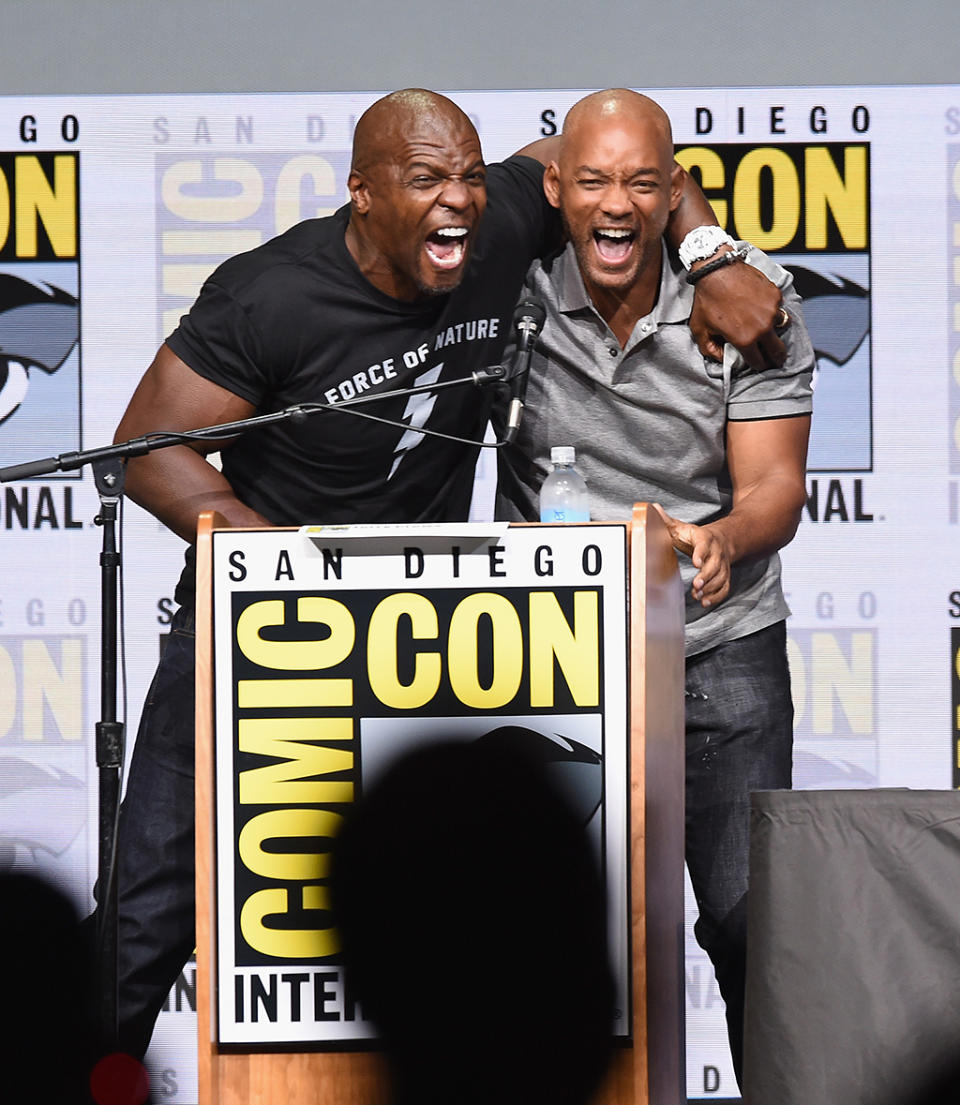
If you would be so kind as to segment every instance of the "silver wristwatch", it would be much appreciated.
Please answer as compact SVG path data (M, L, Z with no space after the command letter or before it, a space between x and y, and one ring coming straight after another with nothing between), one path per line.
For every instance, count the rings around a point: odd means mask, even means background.
M717 225L696 227L685 236L678 250L680 261L688 271L694 263L712 256L722 245L729 245L734 248L736 244L733 238Z

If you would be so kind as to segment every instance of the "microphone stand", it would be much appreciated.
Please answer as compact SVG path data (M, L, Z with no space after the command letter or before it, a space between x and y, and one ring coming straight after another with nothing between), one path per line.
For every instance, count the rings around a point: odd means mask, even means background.
M94 522L102 527L101 578L101 718L96 725L96 759L99 781L98 855L99 889L96 917L97 976L101 982L97 992L100 1044L107 1052L116 1050L118 1040L117 935L117 883L114 869L117 819L124 750L124 724L117 720L117 668L118 582L120 559L116 538L116 519L125 484L126 464L118 457L99 458L91 464L101 506Z
M126 459L193 440L216 440L236 436L257 427L290 420L299 423L312 414L341 410L409 430L406 424L351 409L388 398L438 391L467 384L478 386L505 381L507 375L501 364L474 371L469 377L360 396L333 404L310 403L293 406L272 413L190 431L152 433L110 446L68 453L0 468L0 483L7 483L59 471L77 470L90 463L101 505L94 522L104 530L100 557L101 611L101 645L100 718L95 727L95 750L99 777L97 906L96 912L99 1042L106 1052L116 1050L119 1034L118 1007L116 839L124 750L124 723L117 720L117 672L118 580L122 564L116 536L117 513L125 489ZM420 428L419 433L450 439L451 435ZM484 443L452 438L482 447Z

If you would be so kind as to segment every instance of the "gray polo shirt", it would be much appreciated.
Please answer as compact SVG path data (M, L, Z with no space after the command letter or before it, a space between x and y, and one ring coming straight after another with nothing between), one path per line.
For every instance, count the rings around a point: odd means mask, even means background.
M705 525L730 511L732 503L725 453L726 422L779 418L811 413L811 380L815 359L790 274L754 248L748 259L782 289L786 306L794 320L783 336L789 352L784 368L753 373L732 346L727 346L722 365L706 360L698 350L688 325L694 293L678 260L664 247L659 298L651 313L638 321L624 350L587 296L571 245L560 253L530 268L525 293L539 296L547 307L547 318L533 360L522 423L515 445L501 451L496 511L498 519L537 520L539 487L551 468L549 456L552 445L574 445L578 468L587 480L593 520L630 519L635 501L657 502L679 520ZM730 597L706 611L689 594L695 571L688 557L678 553L686 594L686 654L691 655L757 631L786 617L789 611L781 592L779 556L745 559L733 565Z

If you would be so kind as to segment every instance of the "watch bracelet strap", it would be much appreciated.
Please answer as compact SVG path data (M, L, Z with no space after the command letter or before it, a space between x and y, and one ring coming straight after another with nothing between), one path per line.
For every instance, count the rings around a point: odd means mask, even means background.
M689 271L686 275L686 282L690 285L694 285L707 275L731 264L746 260L750 247L745 245L725 253L703 265L698 269Z

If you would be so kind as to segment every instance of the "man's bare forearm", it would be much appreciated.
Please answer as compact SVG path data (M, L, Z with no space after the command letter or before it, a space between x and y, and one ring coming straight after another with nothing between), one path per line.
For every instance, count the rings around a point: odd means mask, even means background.
M803 482L789 477L773 475L756 486L736 504L729 514L704 527L719 535L727 547L731 564L749 557L769 555L784 547L792 540L798 527L806 495Z
M186 446L175 446L129 461L126 488L128 496L183 539L192 543L196 538L197 517L204 511L214 510L221 514L228 525L240 527L263 526L272 524L239 500L227 480L204 458Z
M674 249L678 249L684 238L690 231L700 226L718 225L718 221L712 207L694 178L686 172L683 191L679 205L671 214L665 233L668 242Z

